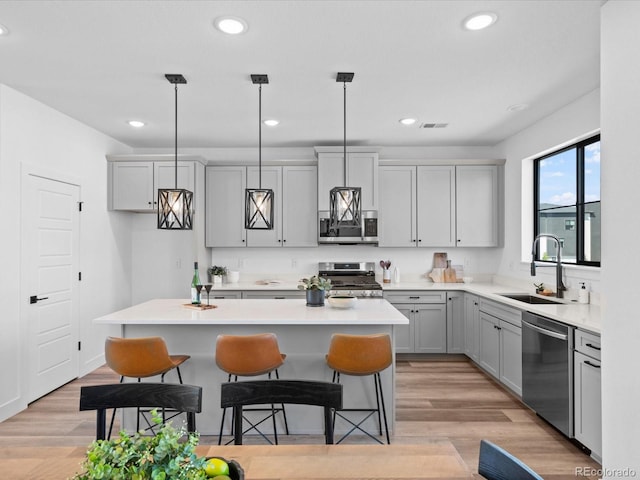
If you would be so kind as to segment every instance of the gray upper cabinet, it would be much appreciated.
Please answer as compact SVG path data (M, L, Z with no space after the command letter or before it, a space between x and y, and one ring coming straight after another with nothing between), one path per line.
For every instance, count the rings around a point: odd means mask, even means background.
M425 247L438 247L455 246L456 210L455 196L456 188L456 166L418 166L417 174L418 189L417 193L418 237L418 246Z
M379 171L380 186L379 205L379 247L406 247L415 246L417 241L416 216L416 167L410 166L380 166Z
M317 171L315 166L270 166L262 168L262 187L274 189L274 230L248 230L244 229L245 199L245 189L259 187L259 167L233 166L211 166L206 168L206 247L281 247L302 247L317 246Z
M380 166L379 245L391 247L417 246L422 247L486 247L498 245L498 225L499 221L498 200L498 167L493 165L473 166L388 166Z
M318 167L318 210L329 210L329 198L331 189L338 186L361 187L361 204L362 210L378 210L378 174L378 153L360 152L347 152L346 171L347 178L345 180L345 166L343 152L327 151L321 151L320 147L317 147ZM335 150L335 148L329 148L326 150Z
M246 166L241 166L206 167L205 207L206 211L206 226L205 243L207 247L233 247L246 246L246 231L244 227L244 198L247 181Z
M456 244L461 247L491 247L498 246L499 241L498 236L499 205L498 168L494 166L456 166Z
M123 210L139 212L153 212L157 210L157 190L161 188L175 188L175 163L167 161L119 161L117 162L109 162L109 204L111 210ZM187 189L194 193L195 177L195 166L194 162L179 161L177 170L178 188Z

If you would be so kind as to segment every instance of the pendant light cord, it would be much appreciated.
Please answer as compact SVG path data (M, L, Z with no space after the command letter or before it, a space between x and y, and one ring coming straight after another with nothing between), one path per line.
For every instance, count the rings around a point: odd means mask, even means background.
M174 139L174 168L175 186L176 191L177 189L177 178L178 174L177 163L177 150L178 122L178 87L176 82L175 87L175 116L174 121L175 126Z
M343 140L344 150L343 157L344 171L344 186L347 187L347 164L346 141L346 82L343 82L343 102L344 106L343 111L343 134L344 142Z
M262 93L262 84L260 84L259 87L259 189L261 189L261 142L261 120L262 116L261 112L262 100L261 101Z

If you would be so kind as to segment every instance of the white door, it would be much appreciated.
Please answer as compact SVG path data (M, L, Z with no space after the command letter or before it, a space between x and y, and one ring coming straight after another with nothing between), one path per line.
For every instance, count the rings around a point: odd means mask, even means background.
M27 289L24 300L28 313L24 316L27 320L28 388L28 401L33 401L77 377L79 370L78 342L79 338L78 289L79 261L79 186L27 174L25 178L22 216L24 247L22 274L27 276L22 283Z

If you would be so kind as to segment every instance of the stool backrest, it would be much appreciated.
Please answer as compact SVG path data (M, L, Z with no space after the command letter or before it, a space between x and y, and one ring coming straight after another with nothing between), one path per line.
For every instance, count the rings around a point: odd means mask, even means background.
M118 374L125 377L141 378L153 376L165 373L176 366L171 360L164 339L159 337L124 338L108 337L105 342L105 358L108 366Z
M299 404L319 406L324 407L325 444L333 444L333 430L332 409L342 409L342 384L317 381L289 380L258 380L223 383L221 387L221 408L234 407L234 441L236 445L242 444L242 411L244 406L268 404Z
M516 457L511 454L500 447L487 440L481 440L480 448L478 473L488 480L543 480L543 478Z
M272 333L251 335L218 335L216 342L216 350L215 355L216 363L220 369L233 375L244 376L256 376L271 372L281 366L284 362L283 357L279 349L276 335Z
M336 333L332 335L328 353L326 358L328 366L336 371L351 375L370 375L382 371L392 364L393 357L390 336L386 334L361 335L341 334Z
M96 439L106 439L106 409L118 408L140 407L173 409L187 414L187 431L196 432L196 425L195 414L202 411L202 387L189 385L161 383L140 383L136 382L90 386L81 386L79 411L92 410L97 410L96 431Z

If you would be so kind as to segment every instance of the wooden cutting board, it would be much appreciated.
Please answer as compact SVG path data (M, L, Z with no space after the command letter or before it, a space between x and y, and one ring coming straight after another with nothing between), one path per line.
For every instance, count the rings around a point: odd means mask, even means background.
M434 254L433 260L434 264L433 267L436 268L442 268L444 269L447 265L447 253L445 252L437 252L435 253Z

